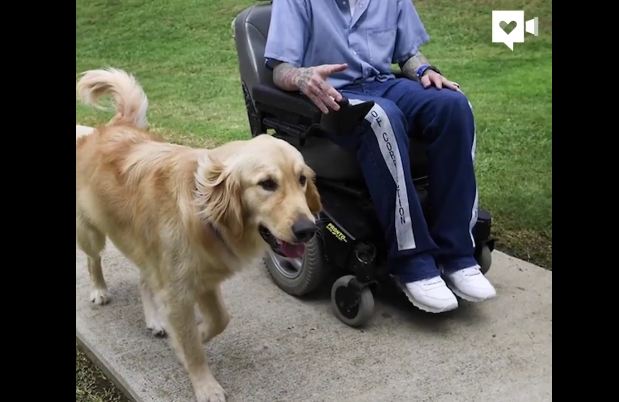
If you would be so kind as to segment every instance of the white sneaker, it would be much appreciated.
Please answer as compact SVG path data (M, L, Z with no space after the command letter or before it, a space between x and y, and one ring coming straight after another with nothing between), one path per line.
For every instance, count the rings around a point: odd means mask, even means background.
M422 310L433 313L438 313L452 310L458 307L458 303L456 298L446 285L443 279L439 276L436 277L402 284L396 276L395 281L402 290L407 296L411 303Z
M459 270L445 275L448 286L456 295L468 301L475 302L480 302L492 298L496 296L496 290L480 270L480 266L476 265L475 266Z

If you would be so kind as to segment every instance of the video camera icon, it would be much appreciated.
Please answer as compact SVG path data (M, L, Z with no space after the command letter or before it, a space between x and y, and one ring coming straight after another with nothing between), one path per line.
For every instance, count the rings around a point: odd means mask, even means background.
M523 10L504 10L496 11L492 11L492 43L503 43L513 51L514 43L523 43L525 39L525 31L538 37L538 17L530 19L525 22Z

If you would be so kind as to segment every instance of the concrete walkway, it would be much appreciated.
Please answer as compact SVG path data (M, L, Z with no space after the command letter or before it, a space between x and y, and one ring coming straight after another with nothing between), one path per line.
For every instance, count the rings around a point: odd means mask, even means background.
M323 293L308 299L300 299L287 295L272 283L263 265L248 269L224 284L224 299L233 318L226 331L204 347L212 371L228 394L228 401L420 401L551 401L552 349L552 273L538 267L495 251L493 264L488 276L497 288L498 298L479 304L461 302L458 310L438 315L424 313L416 309L394 288L387 286L376 295L376 311L370 323L363 329L352 329L341 322L332 314L327 285ZM104 272L113 300L106 306L95 306L88 301L89 282L85 257L78 249L76 255L76 331L78 340L129 396L138 401L194 401L191 386L187 376L165 340L153 337L145 328L138 288L138 271L109 244L103 258Z

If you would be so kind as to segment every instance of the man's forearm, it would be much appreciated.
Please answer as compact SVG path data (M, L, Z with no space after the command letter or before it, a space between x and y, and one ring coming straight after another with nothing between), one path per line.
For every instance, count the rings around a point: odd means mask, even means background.
M275 85L284 90L291 91L303 91L303 87L307 82L308 78L312 73L311 68L296 68L287 63L280 63L273 69L273 80Z
M280 63L273 67L273 80L275 85L281 89L289 91L300 91L306 96L325 114L329 112L329 109L336 111L340 108L338 102L342 99L342 95L331 85L327 81L330 75L346 70L347 64L326 64L317 66L296 68L290 64L284 63Z
M419 67L424 64L430 64L428 60L421 52L416 52L418 53L411 57L401 66L402 73L407 77L411 79L417 80L418 78L416 72Z

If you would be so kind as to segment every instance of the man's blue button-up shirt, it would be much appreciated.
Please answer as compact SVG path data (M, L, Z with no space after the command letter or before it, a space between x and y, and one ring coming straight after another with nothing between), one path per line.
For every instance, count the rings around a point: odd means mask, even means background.
M285 62L297 67L305 67L327 64L348 63L348 70L331 75L328 82L336 88L355 82L376 80L383 81L393 77L390 64L403 62L418 52L419 47L428 41L429 37L413 5L411 0L358 0L352 16L348 0L274 0L265 56L268 64L273 60Z

